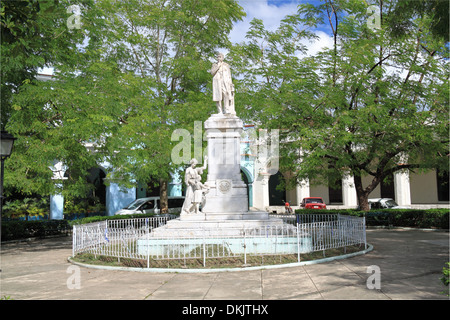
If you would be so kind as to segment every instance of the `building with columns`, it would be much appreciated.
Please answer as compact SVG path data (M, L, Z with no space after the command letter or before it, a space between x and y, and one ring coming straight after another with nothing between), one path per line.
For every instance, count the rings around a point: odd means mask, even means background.
M343 177L340 189L332 189L325 185L310 185L308 181L304 181L296 186L295 189L287 190L277 193L283 195L274 199L272 195L274 187L271 182L271 176L260 174L252 183L252 187L254 191L252 205L257 208L264 209L270 212L284 213L284 205L276 200L285 199L294 209L298 209L301 201L304 197L322 197L327 205L329 209L357 208L358 204L355 187L353 181L353 177ZM391 198L395 200L398 205L417 209L440 208L450 208L448 192L448 183L434 171L420 174L413 174L406 172L398 172L394 174L393 181L390 185L381 184L370 194L369 198ZM366 182L369 182L367 177Z
M294 189L280 191L275 188L282 176L289 179L289 173L279 171L274 174L270 174L263 168L258 168L244 153L241 160L241 166L254 169L249 177L251 193L250 206L271 212L284 213L284 207L283 200L287 201L293 209L298 209L303 197L322 197L329 209L358 208L358 203L353 176L343 176L339 188L332 188L326 185L311 185L308 180L298 183ZM393 198L399 206L418 209L439 208L450 208L449 195L449 180L448 173L440 176L436 170L423 173L412 173L408 171L401 171L394 173L390 183L380 183L368 198ZM362 185L369 185L371 177L364 177ZM242 141L244 145L250 142ZM249 148L247 144L243 149Z

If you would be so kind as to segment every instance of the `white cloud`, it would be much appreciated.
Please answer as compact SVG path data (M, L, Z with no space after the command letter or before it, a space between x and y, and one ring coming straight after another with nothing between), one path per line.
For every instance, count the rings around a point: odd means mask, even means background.
M230 34L230 38L233 43L239 43L245 40L245 36L250 27L250 22L255 18L263 20L264 25L267 30L272 31L277 29L282 19L287 15L295 14L297 11L297 7L300 1L281 2L277 5L269 4L267 0L240 0L239 3L243 8L247 15L242 21L235 24Z
M267 0L240 0L239 3L243 8L247 15L242 21L235 24L230 34L230 40L234 43L239 43L245 41L245 36L250 27L250 22L255 18L263 20L265 28L270 31L275 31L279 26L282 19L289 15L296 14L298 6L301 1L297 0L287 1L272 1L269 4ZM325 47L332 48L333 46L333 37L322 31L317 30L315 33L320 38L314 41L304 40L304 42L308 49L307 55L309 56L314 55Z
M306 54L308 56L313 56L317 54L317 53L325 48L333 48L334 42L334 41L333 37L329 35L322 31L315 31L315 33L319 38L320 39L310 41L305 39L303 43L307 46L308 50Z

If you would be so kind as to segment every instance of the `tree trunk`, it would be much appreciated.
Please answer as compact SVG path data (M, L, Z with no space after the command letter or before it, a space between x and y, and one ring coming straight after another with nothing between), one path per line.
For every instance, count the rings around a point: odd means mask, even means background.
M366 212L370 210L370 208L368 200L368 195L364 193L363 194L359 194L357 191L357 195L359 206L360 206L360 210L365 211L367 211Z
M168 184L167 180L161 179L160 180L160 198L161 214L165 214L168 213Z
M357 195L358 202L360 209L361 210L365 211L369 211L370 209L369 205L368 200L369 193L366 192L363 187L362 183L362 179L360 175L359 176L355 175L354 178L355 187Z
M367 211L371 210L368 201L369 196L372 191L379 185L383 178L383 175L379 174L375 176L374 176L370 184L365 188L364 187L363 188L361 175L354 175L355 188L357 193L357 197L360 208L360 210Z

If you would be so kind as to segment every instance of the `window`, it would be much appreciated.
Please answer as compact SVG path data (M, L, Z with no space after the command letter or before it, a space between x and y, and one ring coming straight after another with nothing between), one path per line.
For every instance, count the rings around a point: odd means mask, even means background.
M278 187L279 185L283 183L283 178L282 174L278 171L275 175L271 175L269 179L269 205L272 206L284 206L286 198L286 190L283 188Z
M140 206L140 210L150 210L154 208L154 204L153 201L150 201L146 202L141 208Z
M318 198L307 198L306 201L306 203L323 203L322 199Z
M438 201L449 201L449 171L439 172L439 170L436 170L437 180L437 185Z
M385 181L381 181L380 186L381 198L390 198L395 199L395 192L394 188L393 175L392 175Z
M329 180L328 195L329 193L329 202L332 203L341 203L343 202L342 189L342 181L340 178L338 181L337 179L335 186L333 187L331 187L333 184L331 180Z
M371 202L370 204L369 202L370 208L371 209L381 209L382 207L381 208L381 203L379 202Z
M169 197L168 202L168 207L171 208L181 208L183 206L184 200L183 198L170 199Z

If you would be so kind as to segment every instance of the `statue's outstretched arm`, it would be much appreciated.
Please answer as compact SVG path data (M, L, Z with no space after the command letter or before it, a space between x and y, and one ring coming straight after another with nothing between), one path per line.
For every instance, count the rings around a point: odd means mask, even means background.
M206 170L207 166L207 162L208 158L205 154L204 159L204 163L202 167L201 168L202 172L204 170Z

